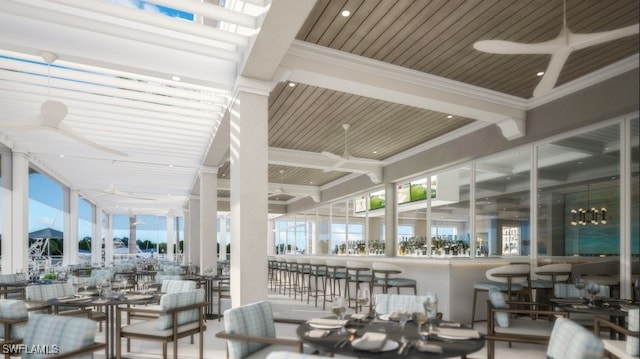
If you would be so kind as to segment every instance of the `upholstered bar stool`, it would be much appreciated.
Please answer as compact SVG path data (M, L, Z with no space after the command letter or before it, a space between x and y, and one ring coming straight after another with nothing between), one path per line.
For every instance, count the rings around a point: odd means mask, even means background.
M286 284L284 294L286 294L288 288L289 294L291 298L292 292L295 293L297 289L296 286L296 281L295 281L297 273L298 267L297 258L293 257L285 257L286 265Z
M489 269L485 272L488 282L481 282L474 284L473 300L471 326L473 328L475 322L484 321L482 320L476 320L475 316L476 310L477 298L478 292L487 292L494 288L504 293L507 293L508 300L511 300L513 294L522 292L525 288L530 292L530 268L529 264L512 264Z
M310 297L312 292L315 299L315 306L318 307L318 298L321 294L323 297L323 310L325 309L326 303L326 292L327 276L328 274L326 261L322 259L318 258L310 258L310 268L308 288L307 304L309 304ZM312 278L314 282L313 291L312 289Z
M396 288L397 293L400 294L400 288L408 288L413 289L413 294L417 296L417 287L416 280L400 277L403 272L402 268L396 265L390 263L374 262L372 265L373 280L372 281L372 291L377 287L382 287L382 293L388 293L388 288Z
M345 261L331 259L327 259L326 262L327 271L328 286L330 290L330 299L337 295L340 296L342 295L340 285L340 281L346 281L347 276L346 269L346 265Z
M270 291L275 289L276 278L276 275L278 264L275 256L268 256L267 260L268 266L268 281Z
M284 294L286 294L286 285L287 269L286 258L282 256L275 257L277 262L276 275L276 284L278 288L278 293L281 294L284 290Z
M371 292L371 285L373 277L371 273L372 269L370 264L356 261L347 261L346 264L347 277L345 283L345 294L347 298L348 302L348 306L351 307L351 301L352 297L350 291L350 284L353 283L355 287L355 293L356 295L362 284L366 284ZM356 302L356 311L358 310Z
M301 301L303 301L305 292L309 295L309 289L306 283L310 283L310 258L306 257L297 258L297 265L295 275L295 284L294 299L296 299L296 293L299 292L300 293Z

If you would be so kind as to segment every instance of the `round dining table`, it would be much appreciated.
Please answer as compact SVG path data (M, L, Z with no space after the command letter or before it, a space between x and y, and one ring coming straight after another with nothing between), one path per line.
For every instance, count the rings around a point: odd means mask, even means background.
M322 354L330 353L359 358L435 358L433 359L456 357L466 358L466 355L473 353L483 348L485 344L485 340L483 334L476 338L443 339L431 334L426 341L427 347L417 344L426 344L419 341L418 325L410 321L402 329L397 322L392 321L370 320L364 320L349 320L344 328L319 329L310 322L302 323L297 329L297 336L304 343L316 349ZM381 350L360 350L352 344L369 332L378 333L385 333L387 341Z

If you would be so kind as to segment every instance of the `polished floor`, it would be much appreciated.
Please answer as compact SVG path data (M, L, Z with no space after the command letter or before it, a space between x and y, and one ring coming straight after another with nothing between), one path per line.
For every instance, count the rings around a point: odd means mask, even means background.
M329 309L323 311L321 304L317 309L313 304L313 298L309 306L298 298L296 301L292 298L274 293L268 296L272 302L275 317L287 317L303 319L330 315ZM514 343L510 349L506 343L496 343L496 358L541 359L545 358L546 347L539 345L520 344ZM204 358L226 359L225 341L215 337L216 332L223 330L223 321L207 320L207 330L204 336ZM123 353L123 357L135 359L155 359L162 358L162 349L159 343L136 341L131 342L131 352ZM189 338L179 340L179 359L198 358L198 349L197 337L194 344L190 344ZM284 324L277 324L277 337L295 338L296 325ZM486 349L483 349L467 357L477 359L486 358ZM96 353L95 358L104 358L104 353ZM480 331L484 330L482 323L475 325ZM228 299L223 307L230 305ZM173 348L169 343L169 354ZM98 338L103 338L103 334L99 334ZM305 348L308 352L311 348Z

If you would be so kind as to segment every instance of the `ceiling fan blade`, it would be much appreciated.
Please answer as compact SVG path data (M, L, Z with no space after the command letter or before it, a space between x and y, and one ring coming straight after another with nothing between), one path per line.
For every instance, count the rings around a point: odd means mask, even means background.
M473 47L477 50L489 53L500 54L550 54L565 46L566 46L566 41L563 35L549 41L537 43L523 43L501 40L484 40L478 41L473 44Z
M330 172L335 170L339 168L347 162L348 162L348 159L344 158L345 157L335 156L339 158L339 159L334 165L329 168L324 169L323 172Z
M104 146L94 142L86 138L74 131L71 127L67 126L63 123L59 123L56 129L58 133L59 133L67 137L84 144L95 148L99 150L121 156L128 156L126 153Z
M546 71L542 78L534 90L533 94L535 98L536 97L549 93L555 86L560 74L563 67L567 59L571 53L572 49L568 47L554 53L551 57L551 59Z
M586 34L577 34L571 33L569 36L569 44L575 50L577 50L596 45L622 38L628 36L634 35L639 33L639 23L622 28L608 31Z

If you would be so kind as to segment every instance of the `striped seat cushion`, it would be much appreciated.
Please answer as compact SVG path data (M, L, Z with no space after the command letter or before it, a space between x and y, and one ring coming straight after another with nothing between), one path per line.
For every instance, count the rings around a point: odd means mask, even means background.
M271 304L267 300L254 303L229 309L224 312L224 325L226 333L235 334L275 338L276 334ZM228 352L230 358L244 358L253 353L269 345L262 343L232 340L227 340Z
M602 341L591 332L569 319L563 318L557 318L554 325L547 350L547 358L552 359L602 359L604 349Z
M48 284L27 286L25 289L26 297L27 300L38 301L47 301L47 300L64 296L75 295L75 290L72 284L66 283L58 283L54 284Z
M489 293L489 300L494 307L500 309L507 309L508 306L504 297L501 291L494 289L490 289L488 293ZM496 312L494 316L497 326L502 327L509 327L509 314L505 312Z
M27 307L25 303L21 300L3 299L0 302L0 318L4 319L19 320L28 318ZM11 328L10 338L14 339L19 338L23 338L26 322L20 324L12 325ZM0 325L0 337L7 339L5 336L5 330L4 325Z
M558 298L567 298L588 297L589 295L585 289L578 290L574 284L562 283L556 283L554 289L554 296ZM600 292L599 292L598 296L609 297L610 295L610 290L609 286L605 285L599 285Z
M23 342L27 348L42 348L48 350L54 350L57 348L59 354L83 348L92 345L95 341L95 336L97 327L97 323L91 319L65 316L58 316L43 314L32 314L29 320L25 330ZM37 351L26 351L21 358L26 359L44 358L52 355L53 353L44 353ZM74 358L88 359L92 358L92 353L85 354Z
M196 289L196 282L191 280L180 280L164 279L162 282L161 292L166 293L174 293L183 292Z
M418 312L425 312L423 303L427 301L427 296L406 295L390 294L377 294L375 297L375 309L377 314L389 314L402 311L411 313Z
M204 289L201 288L184 292L164 294L161 298L160 303L160 307L162 311L165 311L185 306L201 303L205 302L205 296ZM198 309L177 312L177 321L179 325L195 322L200 319L200 310ZM173 327L173 316L168 314L158 315L156 323L156 327L159 331Z
M629 310L628 319L628 330L638 332L640 329L640 309L636 308ZM627 354L637 357L640 355L640 338L631 336L627 336L626 341L626 350Z

